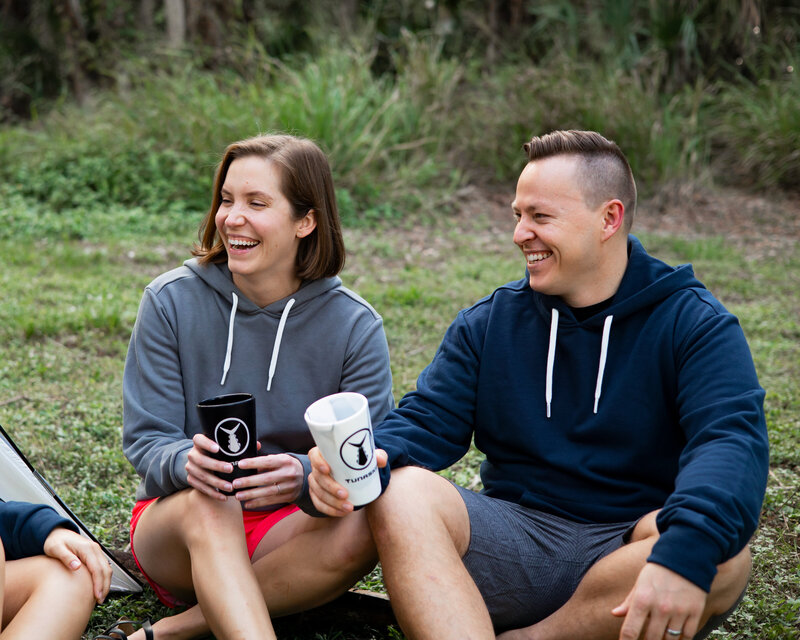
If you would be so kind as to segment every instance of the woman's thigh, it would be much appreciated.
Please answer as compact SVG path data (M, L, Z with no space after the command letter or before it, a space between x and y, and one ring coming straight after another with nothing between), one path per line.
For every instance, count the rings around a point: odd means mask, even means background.
M211 544L218 531L225 531L226 526L219 527L220 520L232 523L227 527L241 534L241 540L244 545L243 526L241 522L241 508L232 500L216 503L193 489L187 489L159 499L147 507L139 519L133 535L132 548L137 560L148 577L182 600L192 601L193 597L192 563L189 548L192 540L205 536Z
M310 516L301 511L294 512L277 523L264 535L252 557L253 563L279 548L287 544L308 550L310 555L298 555L298 562L302 562L304 557L311 561L318 562L322 554L334 556L368 554L373 548L365 511L360 510L341 518L319 518Z

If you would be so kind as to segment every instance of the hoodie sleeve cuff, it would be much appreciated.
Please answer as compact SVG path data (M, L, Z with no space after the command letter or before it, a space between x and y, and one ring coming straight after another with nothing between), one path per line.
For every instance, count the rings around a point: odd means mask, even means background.
M303 466L304 477L303 478L303 486L299 497L294 502L303 512L314 517L329 517L316 509L311 498L309 488L308 478L311 472L311 466L308 456L303 454L288 453L293 457L300 461ZM389 483L390 475L390 471L388 463L387 466L379 470L381 481L381 496L385 491ZM356 511L367 505L355 507Z
M186 469L186 466L188 462L188 454L191 449L191 446L177 454L173 468L173 473L174 483L178 490L189 486L188 479L188 473Z
M723 561L719 546L714 539L695 529L673 525L662 534L654 546L647 561L662 565L680 575L705 591L710 591L712 581L717 572L717 565Z
M62 516L50 506L41 504L33 504L12 501L4 504L6 520L4 527L10 535L4 536L3 544L5 548L6 558L10 560L34 556L43 554L44 544L47 538L55 528L62 527L79 533L77 525L71 520Z
M379 495L376 500L380 498L386 490L390 481L391 473L388 462L386 466L378 470L381 484L381 490ZM370 503L354 507L354 511L357 511L367 506L372 503Z
M310 461L307 455L303 454L288 453L300 462L303 468L303 483L300 495L294 502L303 512L314 517L327 517L315 508L310 495L308 478L311 472L311 468Z

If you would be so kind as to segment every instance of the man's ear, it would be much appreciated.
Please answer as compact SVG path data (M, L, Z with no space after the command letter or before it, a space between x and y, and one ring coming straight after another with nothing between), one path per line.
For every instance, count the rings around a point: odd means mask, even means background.
M308 213L298 223L296 230L296 236L299 238L303 238L309 235L316 227L316 213L313 209L309 209Z
M624 227L625 208L623 203L617 198L606 203L603 207L603 225L602 227L603 241L607 240L614 236L618 231Z

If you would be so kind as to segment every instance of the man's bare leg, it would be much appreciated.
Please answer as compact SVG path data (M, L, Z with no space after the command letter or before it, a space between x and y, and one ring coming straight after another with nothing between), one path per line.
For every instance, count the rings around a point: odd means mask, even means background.
M574 638L583 638L587 640L615 640L619 638L624 618L612 615L611 611L623 601L632 588L658 537L655 521L656 511L640 520L629 543L602 559L587 572L575 593L561 608L540 622L529 627L504 633L499 636L502 640L570 640ZM712 615L724 613L734 604L746 585L751 564L749 549L745 550L719 567L703 612L698 629L702 627Z
M495 637L491 620L481 595L461 560L469 545L470 529L467 509L457 490L446 480L431 472L413 467L405 467L392 472L391 483L382 497L367 507L368 517L382 565L384 578L395 614L405 634L410 638L443 640L449 638L460 640Z

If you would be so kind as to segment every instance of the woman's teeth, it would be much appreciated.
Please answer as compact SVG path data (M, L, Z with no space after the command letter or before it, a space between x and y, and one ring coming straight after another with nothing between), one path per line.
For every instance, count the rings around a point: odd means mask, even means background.
M250 247L255 246L260 243L258 241L250 240L238 240L230 239L229 242L232 247L237 249L246 248Z

